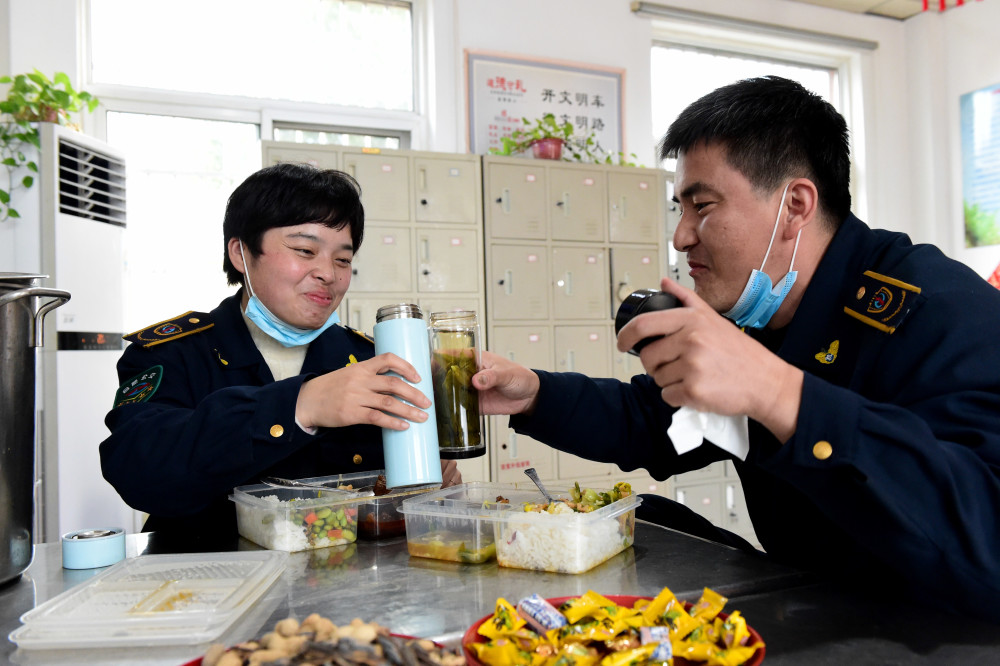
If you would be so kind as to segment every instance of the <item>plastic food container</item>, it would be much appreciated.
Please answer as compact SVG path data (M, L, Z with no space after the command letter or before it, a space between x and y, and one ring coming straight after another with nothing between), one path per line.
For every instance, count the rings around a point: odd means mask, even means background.
M544 501L532 483L498 484L471 482L404 500L400 510L405 516L408 549L410 555L463 562L484 562L495 557L501 566L569 573L579 573L590 569L632 545L634 539L635 509L642 500L635 494L590 513L547 514L523 511L524 504ZM497 503L498 496L508 499L509 503ZM569 492L557 493L555 497L569 497Z
M373 471L300 479L307 483L325 484L334 487L351 486L350 494L332 493L319 489L277 488L264 484L237 487L229 498L236 503L238 531L241 535L259 545L272 550L297 551L355 543L357 537L377 539L405 534L404 517L396 511L403 499L438 488L439 484L404 488L401 492L378 496L364 495L360 491L373 487L382 470Z
M22 615L22 625L8 636L21 649L105 648L132 646L197 644L214 640L255 604L281 574L288 557L285 553L255 551L249 552L144 555L124 560Z

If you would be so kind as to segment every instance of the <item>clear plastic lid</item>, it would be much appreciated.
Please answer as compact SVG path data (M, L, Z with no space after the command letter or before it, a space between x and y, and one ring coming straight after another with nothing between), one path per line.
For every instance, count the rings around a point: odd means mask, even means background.
M242 552L144 555L124 560L85 582L47 601L21 616L22 625L9 635L10 640L25 649L43 649L198 644L216 639L258 600L284 570L287 553L271 551L246 551Z

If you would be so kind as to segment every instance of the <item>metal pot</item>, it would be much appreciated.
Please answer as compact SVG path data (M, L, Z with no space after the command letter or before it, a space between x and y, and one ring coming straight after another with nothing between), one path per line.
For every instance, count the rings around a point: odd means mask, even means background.
M43 344L43 315L70 300L70 292L39 287L39 281L48 276L0 272L0 585L18 576L32 563L32 531L35 448L35 349ZM54 299L41 304L42 297Z

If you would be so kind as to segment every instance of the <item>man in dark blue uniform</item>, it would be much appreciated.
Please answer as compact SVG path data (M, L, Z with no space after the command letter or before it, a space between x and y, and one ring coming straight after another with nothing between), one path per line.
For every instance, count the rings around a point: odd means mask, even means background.
M245 286L209 313L188 313L126 336L131 343L117 365L121 384L106 422L112 434L100 445L103 474L129 505L150 515L143 529L217 541L236 536L235 508L227 496L235 486L256 482L265 475L296 478L383 468L381 427L403 430L409 421L425 421L429 398L390 371L414 383L418 378L412 365L393 354L374 355L374 343L362 333L340 326L336 312L350 284L352 260L363 239L364 215L358 183L344 173L285 163L252 174L229 198L224 224L225 249L224 266L230 284ZM454 460L442 464L444 485L461 482Z
M833 107L792 81L768 76L727 85L690 105L671 126L661 145L661 158L678 157L674 190L683 212L672 242L686 254L696 289L692 292L665 278L660 287L680 299L678 308L638 315L619 332L618 347L622 352L649 338L639 354L647 373L627 383L578 375L530 371L491 354L475 378L484 412L513 414L511 428L563 450L631 470L644 466L657 479L730 459L740 475L755 533L768 556L800 568L842 577L889 594L902 591L942 607L1000 619L1000 364L1000 293L967 268L928 245L913 245L904 234L870 229L850 213L847 125ZM668 434L680 409L722 415L737 425L746 416L745 460L706 441L682 453ZM735 539L664 498L647 497L642 516L732 544Z

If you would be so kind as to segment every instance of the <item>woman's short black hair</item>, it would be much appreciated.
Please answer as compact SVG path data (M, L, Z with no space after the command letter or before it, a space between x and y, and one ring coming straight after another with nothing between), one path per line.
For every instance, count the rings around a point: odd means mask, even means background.
M660 143L660 159L676 157L697 145L718 145L724 148L728 163L761 192L770 192L790 178L807 177L817 186L821 206L834 227L849 215L851 205L849 136L845 120L832 105L794 81L775 76L764 76L740 81L717 89L689 105L671 125Z
M361 200L361 187L352 176L336 170L320 169L307 164L283 163L261 169L250 176L233 191L228 200L224 221L224 267L229 285L241 285L244 277L229 260L228 245L231 238L238 238L255 258L262 253L262 237L269 229L309 223L318 223L335 229L350 228L353 249L356 254L361 246L364 230L364 212Z

